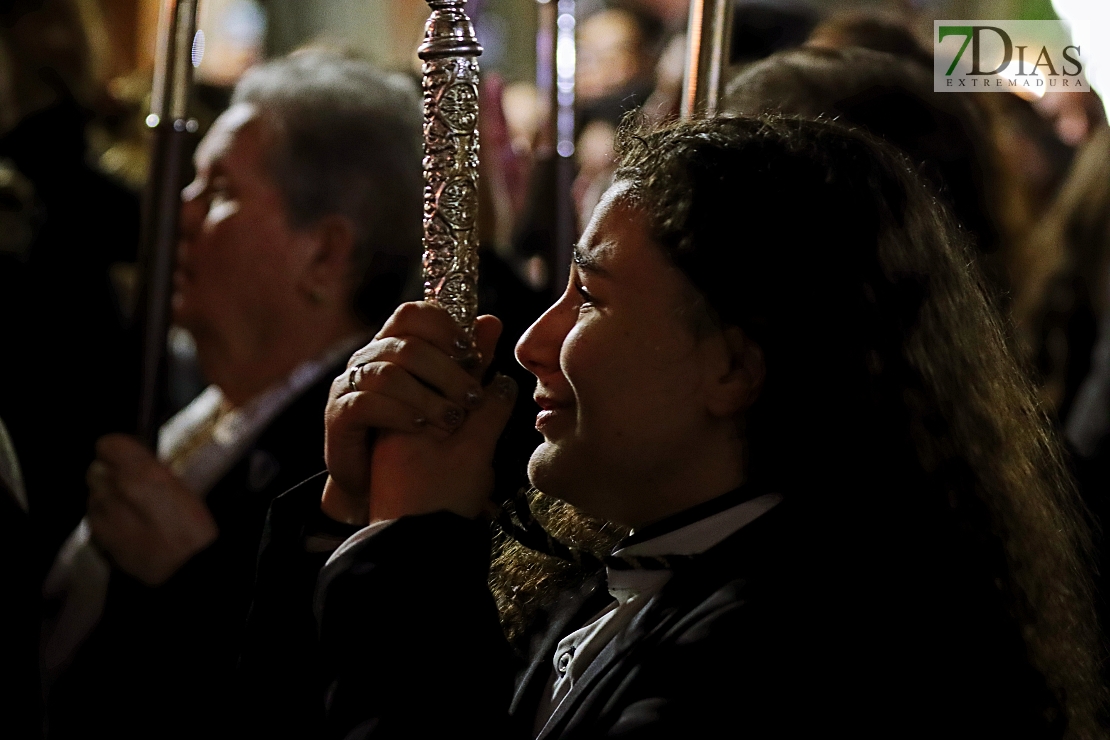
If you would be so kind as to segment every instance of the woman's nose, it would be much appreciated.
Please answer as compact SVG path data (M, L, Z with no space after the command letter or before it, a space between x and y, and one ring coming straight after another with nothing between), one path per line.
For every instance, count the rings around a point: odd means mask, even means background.
M527 370L542 380L545 374L559 371L559 359L563 341L573 324L573 315L568 311L565 296L554 304L526 330L516 345L515 354L517 361Z

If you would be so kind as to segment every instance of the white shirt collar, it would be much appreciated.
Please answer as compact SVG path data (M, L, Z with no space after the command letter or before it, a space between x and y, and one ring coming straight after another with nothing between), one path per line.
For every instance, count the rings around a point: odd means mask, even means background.
M709 550L781 502L783 496L773 493L762 495L651 539L616 550L614 556L641 556L696 555ZM609 593L622 604L640 594L660 587L669 579L671 572L667 570L618 569L606 568Z

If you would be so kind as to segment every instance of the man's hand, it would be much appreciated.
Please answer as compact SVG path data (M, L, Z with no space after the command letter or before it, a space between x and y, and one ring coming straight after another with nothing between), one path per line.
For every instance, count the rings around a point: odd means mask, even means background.
M143 445L133 438L117 434L103 437L97 443L97 459L90 467L87 478L90 489L88 515L94 540L109 554L118 567L148 585L161 585L192 557L215 541L218 534L216 523L204 503L182 485Z

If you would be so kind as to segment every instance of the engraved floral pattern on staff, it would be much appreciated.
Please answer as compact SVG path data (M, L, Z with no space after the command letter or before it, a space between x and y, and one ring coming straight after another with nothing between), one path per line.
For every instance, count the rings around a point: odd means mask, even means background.
M466 0L427 0L433 11L425 26L425 38L417 53L423 61L424 151L423 275L425 299L443 307L469 335L477 313L478 243L477 219L478 199L478 92L479 70L476 58L482 53L471 22L464 10Z

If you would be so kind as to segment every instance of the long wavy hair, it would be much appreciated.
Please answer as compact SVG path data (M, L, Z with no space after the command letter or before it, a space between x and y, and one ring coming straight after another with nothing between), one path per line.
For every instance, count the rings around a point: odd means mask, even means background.
M645 217L656 242L701 293L711 321L739 327L763 349L767 371L760 397L743 418L748 484L780 491L797 506L817 563L835 559L821 577L866 571L872 576L860 593L886 589L912 599L913 589L934 588L960 610L965 602L996 611L1011 627L1020 657L1042 675L1074 737L1096 737L1104 698L1097 672L1102 653L1092 598L1090 533L1058 443L1035 395L1007 349L999 318L989 305L974 258L949 214L896 150L864 133L828 121L764 117L675 122L647 132L627 124L620 133L618 180L630 182L630 202ZM527 550L506 537L498 542L491 582L510 636L524 635L537 606L582 575L575 567ZM537 515L557 538L594 551L607 549L622 531L536 494Z

